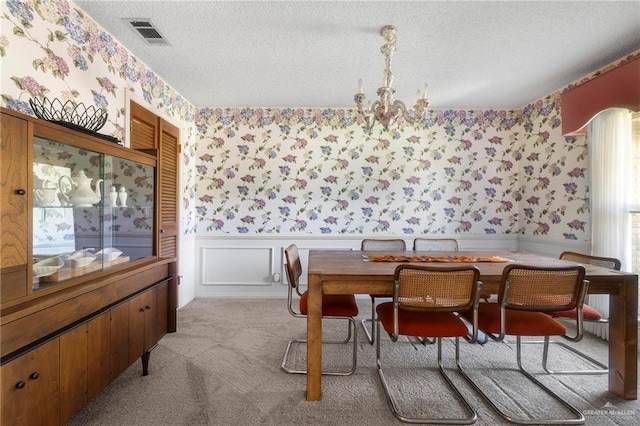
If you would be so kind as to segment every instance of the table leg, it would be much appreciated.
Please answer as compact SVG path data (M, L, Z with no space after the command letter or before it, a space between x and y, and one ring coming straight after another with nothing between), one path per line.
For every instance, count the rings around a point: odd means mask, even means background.
M318 401L322 399L322 328L322 281L320 275L308 274L308 306L307 329L307 392L306 399L309 401Z
M638 309L638 279L636 275L631 277L624 277L624 281L618 284L618 293L610 295L609 334L609 391L626 400L637 399L637 393Z

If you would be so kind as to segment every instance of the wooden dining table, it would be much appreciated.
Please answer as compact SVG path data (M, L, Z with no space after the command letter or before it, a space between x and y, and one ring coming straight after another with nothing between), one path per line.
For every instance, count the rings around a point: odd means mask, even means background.
M394 270L401 262L369 261L369 256L388 255L471 256L481 257L494 256L503 258L506 262L490 262L482 261L466 263L479 268L483 285L482 293L497 294L505 265L514 263L550 267L576 263L527 253L493 251L423 252L390 253L335 250L310 250L308 259L307 378L306 399L310 401L322 400L322 294L392 294ZM610 294L609 337L609 365L608 390L623 399L637 399L638 317L638 275L585 264L586 277L589 281L589 294ZM424 265L449 266L453 263L431 262L420 262Z

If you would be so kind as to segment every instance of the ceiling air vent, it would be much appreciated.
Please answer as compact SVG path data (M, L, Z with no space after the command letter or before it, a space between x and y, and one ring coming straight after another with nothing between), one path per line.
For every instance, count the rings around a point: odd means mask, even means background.
M154 45L171 45L160 33L149 19L141 18L130 18L125 20L130 24L137 34L141 36L147 44Z

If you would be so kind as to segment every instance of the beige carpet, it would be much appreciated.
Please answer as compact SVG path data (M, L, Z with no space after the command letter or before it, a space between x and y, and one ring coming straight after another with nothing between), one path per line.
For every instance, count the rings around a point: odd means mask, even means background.
M69 421L69 425L331 425L339 426L364 425L368 426L402 424L391 414L375 369L375 347L368 344L363 334L359 334L358 368L354 375L345 377L323 377L323 401L308 403L305 399L305 376L286 374L279 367L288 339L304 337L306 322L288 316L284 300L233 300L199 299L178 311L178 332L166 336L152 352L149 375L142 378L140 363L134 364ZM417 347L406 341L394 344L383 335L383 362L389 367L388 378L400 394L404 410L435 416L464 414L444 386L435 367L436 346ZM511 409L543 416L567 415L566 410L535 388L514 371L497 371L495 367L515 368L515 345L507 343L490 343L481 346L462 343L462 359L469 372L497 399ZM562 395L584 414L588 425L640 425L640 402L624 401L607 392L607 378L603 376L550 376L539 373L540 380ZM478 411L478 425L504 424L452 367L449 374ZM349 361L349 345L339 349L332 347L325 350L325 366L345 366ZM607 343L589 336L579 344L601 360L606 360ZM541 345L527 345L524 358L531 371L541 373L540 359ZM553 348L554 366L563 367L576 360L558 348ZM453 342L446 342L444 349L445 364L453 367ZM346 329L335 323L325 323L325 333L336 336ZM301 347L291 356L293 364L304 365L305 347ZM362 317L369 311L368 298L360 302Z

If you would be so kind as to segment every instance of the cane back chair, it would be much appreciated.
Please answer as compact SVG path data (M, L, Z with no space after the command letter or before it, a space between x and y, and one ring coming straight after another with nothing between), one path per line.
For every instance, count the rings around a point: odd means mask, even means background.
M458 251L458 243L456 239L444 238L415 238L413 242L413 251Z
M572 413L573 417L562 419L516 417L505 412L463 371L463 376L503 419L518 424L583 424L585 419L582 413L538 380L523 367L521 359L522 336L543 336L546 342L550 336L564 336L567 332L565 325L546 313L573 309L577 311L576 326L578 333L583 333L582 308L588 285L585 279L585 269L582 265L543 268L518 264L506 265L503 272L497 302L480 303L477 314L478 329L494 340L502 341L506 335L516 336L516 354L519 371L534 384L558 401ZM475 320L471 311L462 313L469 321ZM526 401L516 401L522 407L526 407Z
M322 375L332 375L343 376L350 375L356 370L357 362L357 325L355 318L358 314L358 309L354 295L323 295L322 304L322 319L346 320L348 325L348 334L344 340L323 340L322 344L348 344L351 340L353 346L351 367L348 371L322 370ZM300 292L300 286L299 281L302 274L302 267L297 246L293 244L285 248L286 270L288 281L288 298L287 305L289 313L295 318L307 318L308 312L308 291ZM301 374L306 374L306 369L298 369L287 367L287 363L291 347L295 344L307 344L307 339L293 339L288 342L282 361L281 368L288 373ZM297 298L298 308L293 307Z
M562 341L547 341L545 345L543 353L543 367L546 372L550 374L608 374L609 370L607 365L595 359L589 355ZM586 360L597 368L592 369L554 370L549 367L548 362L549 348L551 343L563 347L578 356ZM621 268L621 261L615 258L588 255L569 251L565 251L560 255L560 259L588 265L598 266L619 271ZM587 295L583 309L583 321L588 322L606 324L609 322L608 318L603 318L600 312L588 305L588 297ZM558 319L576 320L577 313L577 309L566 310L547 313ZM574 342L580 341L582 337L581 333L574 336L563 336L566 340Z
M455 337L455 351L456 363L459 370L459 338L467 336L468 330L466 325L455 312L464 311L477 312L480 288L479 271L476 267L470 266L439 267L404 264L395 269L394 280L393 301L379 304L376 309L378 319L376 352L377 370L388 402L394 415L402 421L410 423L435 424L473 424L477 418L476 411L458 389L447 374L442 364L442 338ZM409 337L432 336L437 339L437 362L440 373L467 411L466 417L450 418L425 418L400 412L396 398L392 393L388 382L384 375L381 358L381 328L388 333L392 342L397 342L400 335ZM474 330L473 337L477 337L477 322L472 321ZM428 406L428 400L420 406Z
M404 240L400 239L363 239L361 242L361 251L378 251L401 252L406 252L406 244ZM361 319L361 324L368 342L373 346L375 339L376 317L376 298L389 298L391 295L377 294L370 294L371 302L371 314L370 318ZM368 330L367 323L371 323L371 330Z
M413 246L413 251L436 251L455 252L459 250L459 246L457 240L452 238L428 238L420 237L414 239ZM481 294L479 298L486 301L490 298L491 294Z

